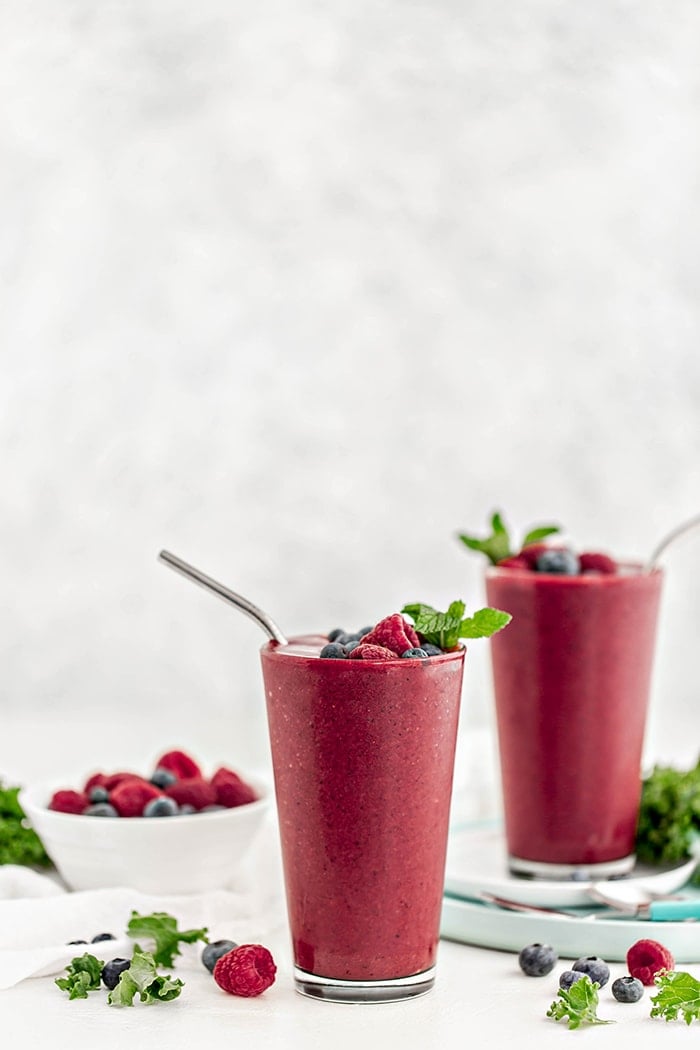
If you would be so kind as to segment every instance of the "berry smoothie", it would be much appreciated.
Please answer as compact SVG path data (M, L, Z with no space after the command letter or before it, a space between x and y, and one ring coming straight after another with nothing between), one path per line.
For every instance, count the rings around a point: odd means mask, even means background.
M486 579L488 601L513 614L511 627L491 641L507 843L512 871L564 877L577 867L590 868L600 876L625 872L632 866L641 783L640 768L662 578L661 571L645 572L639 566L621 565L613 572L561 576L514 567L488 569Z
M261 650L297 989L322 998L350 1000L404 998L430 989L438 941L454 756L465 649L426 659L356 660L318 659L327 638L312 636L292 640L287 646L270 643Z

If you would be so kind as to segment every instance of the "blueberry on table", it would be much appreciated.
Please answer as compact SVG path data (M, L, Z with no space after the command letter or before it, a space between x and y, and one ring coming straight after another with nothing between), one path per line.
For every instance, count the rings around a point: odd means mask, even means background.
M131 960L119 957L117 957L105 963L101 973L102 981L109 990L113 990L118 983L121 973L130 967Z
M88 943L86 940L80 939L76 939L78 940L72 940L66 943L69 945L87 944Z
M115 935L108 933L101 933L96 935L91 939L91 943L97 943L116 939Z
M345 659L347 654L343 645L334 642L326 645L320 650L320 658L325 659Z
M586 976L583 972L579 971L567 970L562 972L559 978L559 987L565 990L569 990L574 983Z
M170 786L176 782L177 778L175 774L169 770L158 767L154 771L150 778L150 782L155 786L159 788L164 789Z
M165 817L170 817L178 814L179 811L177 803L172 799L167 797L159 798L161 797L150 800L143 809L143 816L152 818Z
M201 960L206 969L213 973L216 962L224 955L238 946L235 942L229 940L221 939L210 943L205 946L201 954Z
M642 997L644 993L644 987L641 981L631 976L625 976L614 981L611 988L614 998L621 1003L630 1003L639 1001Z
M109 802L97 802L85 808L84 815L109 818L118 817L117 810Z
M589 976L592 982L597 982L601 989L608 982L610 975L610 969L606 962L598 957L592 956L579 958L572 966L572 970L580 972Z
M414 647L404 651L401 655L402 658L413 659L429 659L429 654L423 647Z
M538 943L534 943L522 949L519 955L519 964L522 971L528 976L537 977L544 976L550 973L556 963L558 958L557 954L551 946Z
M536 572L565 575L580 575L580 563L576 554L572 551L565 549L553 549L545 551L537 557L535 564Z

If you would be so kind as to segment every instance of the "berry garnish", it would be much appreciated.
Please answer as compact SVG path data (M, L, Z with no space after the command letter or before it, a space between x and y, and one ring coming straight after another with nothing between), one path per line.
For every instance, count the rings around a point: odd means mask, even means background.
M670 951L659 942L649 939L641 939L631 946L627 953L626 959L630 975L638 979L644 985L653 985L655 976L662 971L670 971L674 969L674 959Z
M399 656L408 649L419 647L420 643L418 635L414 629L404 618L400 613L395 613L381 620L362 640L362 645L372 645L386 648L392 652L395 656Z
M220 806L227 808L232 808L255 801L257 797L256 793L252 787L244 781L233 771L221 766L215 773L211 779L211 784L216 793L216 803Z
M593 552L585 552L580 555L580 572L585 573L616 574L617 570L617 563L609 556L603 553Z
M572 970L580 972L589 976L591 981L598 984L601 989L608 982L610 975L610 970L608 965L605 961L598 957L589 956L580 958L572 965Z
M178 750L173 750L162 756L156 763L156 768L170 771L179 779L188 779L202 776L202 771L196 762L188 755L182 751Z
M211 942L205 946L201 954L201 960L206 969L212 974L215 966L219 958L231 951L239 945L230 940L221 939L216 941Z
M497 562L497 568L508 568L527 569L531 568L529 560L521 555L514 555Z
M374 644L367 644L362 642L348 654L348 659L353 660L384 661L393 660L397 660L397 654L388 648Z
M580 570L580 564L577 555L569 549L553 549L545 551L538 556L535 563L536 572L571 576L578 575Z
M86 795L72 790L60 790L54 793L49 804L49 808L54 811L69 814L78 815L83 814L88 807L89 801Z
M336 642L330 642L323 647L320 652L320 658L327 659L345 659L347 655L347 652L344 646Z
M586 976L583 972L574 970L567 970L562 972L559 978L559 987L563 989L567 990L576 982Z
M275 982L276 967L272 956L268 949L258 944L245 944L237 947L219 958L214 967L213 974L215 981L222 989L230 994L246 997L253 997L261 994Z
M558 958L557 954L551 946L535 943L523 948L519 954L518 960L521 969L527 976L538 977L548 975L554 967Z
M499 512L495 512L490 519L491 534L484 539L465 534L460 534L459 538L468 548L485 554L493 564L501 563L513 554L509 533ZM546 537L560 531L559 526L546 525L536 527L529 530L523 539L521 547L532 546Z
M429 659L429 654L423 647L415 647L405 651L401 655L402 658L417 659Z
M622 1003L631 1003L639 1001L642 997L644 993L643 983L637 978L632 976L627 976L616 979L611 986L612 993L615 999Z

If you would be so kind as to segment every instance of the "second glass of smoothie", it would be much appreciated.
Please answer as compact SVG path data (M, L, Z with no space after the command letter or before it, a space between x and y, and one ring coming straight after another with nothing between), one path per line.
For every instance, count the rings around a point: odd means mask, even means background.
M556 575L519 568L492 568L487 571L486 586L489 602L513 614L510 629L494 637L491 644L509 869L518 874L553 878L614 876L628 872L634 864L634 846L641 787L641 761L662 579L661 571L648 572L636 565L621 565L611 574Z
M304 637L281 646L271 642L261 651L297 990L307 995L332 1001L365 1002L408 998L429 990L434 981L454 759L465 649L426 659L397 659L380 662L318 659L326 637Z

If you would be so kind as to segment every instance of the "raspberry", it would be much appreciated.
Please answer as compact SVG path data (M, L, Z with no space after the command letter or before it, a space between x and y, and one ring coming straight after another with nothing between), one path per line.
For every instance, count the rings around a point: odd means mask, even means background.
M527 558L521 555L514 555L503 559L497 563L497 568L507 568L528 569L531 567Z
M393 651L383 646L375 644L366 644L363 642L354 649L348 654L348 659L353 660L367 660L384 661L397 659L397 654Z
M217 789L200 776L180 780L166 788L165 794L181 805L185 804L193 806L195 810L199 811L210 805L217 805Z
M135 776L129 779L122 780L110 793L110 803L121 817L141 817L145 807L152 799L161 797L162 793L153 785L142 779Z
M211 778L211 785L215 790L217 804L230 808L249 803L256 800L257 796L253 788L242 780L234 771L221 766Z
M222 989L230 994L246 997L258 996L275 982L276 966L269 950L258 944L245 944L235 948L219 958L214 966L213 975L216 982Z
M106 776L101 786L104 786L108 791L112 790L123 781L133 779L142 779L139 775L132 772L125 772L124 771L111 774Z
M617 570L617 564L613 559L604 553L594 552L585 552L580 555L580 562L581 572L595 572L603 574L614 574Z
M638 979L645 985L653 985L655 976L661 971L674 969L674 959L670 951L659 942L649 939L642 939L633 944L626 955L628 969L631 976Z
M544 543L534 543L523 547L519 553L518 557L523 558L527 563L530 568L534 569L538 558L545 552L553 550L560 549Z
M58 790L53 795L48 808L54 811L71 814L83 814L89 804L87 796L72 790Z
M395 655L399 656L408 649L420 647L420 640L415 630L398 612L383 619L366 635L362 639L362 644L384 647L392 651Z
M183 752L178 750L173 750L163 755L155 764L155 768L164 769L170 771L182 780L193 778L201 778L202 772L197 763L189 756Z
M103 773L98 772L89 777L84 786L83 791L85 794L89 796L90 792L93 787L106 787L107 775Z

